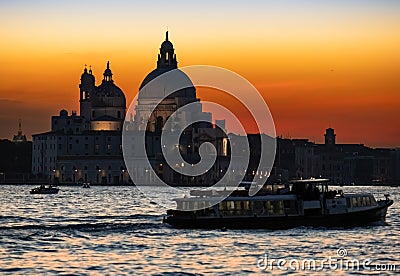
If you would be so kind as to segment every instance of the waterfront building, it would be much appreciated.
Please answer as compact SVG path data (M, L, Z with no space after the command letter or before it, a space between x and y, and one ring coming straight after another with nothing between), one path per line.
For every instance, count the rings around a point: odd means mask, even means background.
M100 86L96 86L92 70L85 67L79 87L80 114L73 111L69 114L67 110L61 110L58 116L52 116L51 123L51 131L33 135L33 146L32 171L34 175L44 177L55 183L68 183L85 182L107 184L131 183L122 155L122 130L124 125L126 109L126 102L124 93L114 82L112 78L113 74L108 61ZM148 83L157 77L167 72L178 68L176 54L167 32L165 40L161 45L157 61L157 67L145 77L139 89L138 105L135 110L135 115L131 114L127 117L126 128L133 131L146 131L147 156L154 170L158 176L171 185L210 185L219 179L225 172L229 161L227 136L224 134L225 120L218 121L218 127L211 122L212 117L211 113L203 111L201 102L196 96L196 90L193 85L177 91L163 99L154 111L149 108L158 97L151 97L152 93L159 95L158 91L146 91ZM161 148L161 130L172 131L172 128L181 129L194 117L202 121L189 126L182 135L181 142L177 148L187 161L193 164L199 161L199 146L205 142L212 143L217 150L217 162L206 174L200 177L192 177L182 176L179 172L179 168L183 164L177 164L173 170L164 160ZM144 163L136 162L134 172L136 180L140 174L150 185L153 177ZM166 128L165 123L171 115L186 104L194 104L194 108L187 112L179 112L168 130ZM179 70L181 76L191 83L189 78ZM150 116L149 122L142 121L145 116Z
M400 181L398 171L400 170L398 149L393 149L371 148L361 144L342 144L336 143L336 135L333 128L328 128L324 134L325 142L322 144L313 143L307 139L288 139L278 138L277 145L277 151L274 169L274 174L272 179L278 179L287 180L295 178L300 179L304 179L313 177L318 178L329 178L332 184L342 184L347 185L356 184L375 185L396 183Z
M107 62L107 66L103 74L103 79L100 85L96 86L92 69L85 68L80 80L79 89L80 115L73 111L69 114L67 110L60 110L59 115L51 117L51 130L47 132L33 135L32 173L48 179L55 183L67 183L86 182L108 184L128 183L129 179L122 158L121 133L126 111L126 102L124 92L114 83L109 62Z

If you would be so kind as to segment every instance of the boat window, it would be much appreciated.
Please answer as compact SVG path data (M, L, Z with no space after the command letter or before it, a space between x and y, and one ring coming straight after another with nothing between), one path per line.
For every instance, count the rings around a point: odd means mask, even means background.
M371 204L372 206L376 206L377 204L376 200L375 199L373 196L370 196Z
M351 199L350 198L346 198L347 207L351 207Z
M263 207L263 202L261 201L254 201L254 209L259 210L261 210Z
M182 209L183 205L183 202L179 201L177 201L177 209Z
M268 212L269 215L273 215L274 213L274 208L273 204L269 201L266 201L266 205Z
M283 201L279 200L281 201L267 201L267 206L268 214L271 215L283 215L284 213L284 206Z
M204 201L201 201L197 202L197 208L200 209L204 209L205 207L205 202Z
M285 200L284 203L285 213L288 214L297 214L296 201L292 200Z
M285 200L284 203L284 207L287 208L291 209L296 208L296 204L294 200Z
M240 210L242 209L242 202L240 201L236 201L235 204L236 209L235 207L235 209Z
M373 197L372 198L368 196L358 196L360 197L355 197L351 198L352 207L358 207L369 206L373 205L372 206L376 205L376 203Z
M182 202L182 206L183 208L181 209L188 210L190 208L189 203L189 202L182 201L184 202Z
M227 210L227 202L225 201L223 201L219 203L219 210L224 211L222 210Z
M247 211L250 210L250 202L248 201L224 201L219 203L219 210L222 211L232 211L230 212L232 215L234 210L234 213L239 212L236 214L247 213L243 211ZM205 202L202 203L205 204ZM262 204L262 202L259 203Z
M274 209L275 207L275 212L280 215L283 215L284 213L284 205L282 200L278 201L273 202L275 203Z
M249 201L243 201L243 209L248 210L250 209L250 205Z

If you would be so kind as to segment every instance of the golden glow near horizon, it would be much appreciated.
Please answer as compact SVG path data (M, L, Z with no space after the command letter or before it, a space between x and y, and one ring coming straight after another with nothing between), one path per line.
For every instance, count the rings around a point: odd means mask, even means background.
M1 126L0 137L9 138L17 131L19 118L22 119L24 133L29 134L50 130L50 116L58 114L59 109L78 110L79 79L85 64L91 65L98 84L101 80L108 59L114 75L113 80L126 94L128 104L133 99L143 78L155 67L158 50L168 26L180 66L204 64L223 67L236 72L249 80L260 92L268 104L274 118L278 135L307 138L321 143L325 127L336 128L338 142L364 143L370 146L400 146L400 129L396 119L400 117L400 51L400 16L400 3L395 1L378 1L374 3L359 1L337 1L330 3L315 1L280 2L270 1L188 3L174 0L167 6L163 2L141 3L93 1L58 3L52 1L0 3L0 34L3 39L0 45L0 122ZM198 88L200 99L219 98ZM238 106L232 100L225 105Z

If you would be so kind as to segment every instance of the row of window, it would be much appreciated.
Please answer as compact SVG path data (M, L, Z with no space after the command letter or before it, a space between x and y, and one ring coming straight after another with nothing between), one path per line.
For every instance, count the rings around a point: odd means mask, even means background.
M371 196L359 196L361 197L357 197L347 198L347 206L356 207L361 207L376 206L377 204L375 198Z
M121 119L121 111L117 111L117 118L120 119ZM96 116L96 112L94 111L92 111L92 118L95 118ZM102 112L101 113L102 115Z
M37 171L37 172L41 171L40 166L33 166L33 171ZM98 166L93 167L94 170L98 171L102 171L101 167L97 165ZM120 172L125 172L126 170L125 168L121 166L119 169L122 171ZM56 170L56 167L51 167L50 165L49 169L50 171L55 170ZM112 171L114 169L110 166L108 166L107 169L108 171ZM88 166L85 165L83 168L84 171L86 171L88 170ZM66 167L62 166L60 168L61 171L64 171ZM47 171L48 166L44 166L44 171ZM78 169L74 166L72 170L73 171L78 170Z
M235 214L246 213L249 211L253 210L257 213L264 215L284 215L284 208L289 207L292 203L288 203L291 201L286 202L287 207L285 205L283 200L270 200L268 201L256 201L252 202L248 201L224 201L219 204L219 208L220 212L227 214ZM293 206L295 206L295 202L293 201Z
M45 157L44 158L44 162L56 162L56 157L54 156L55 157L50 156L49 158ZM37 163L41 162L41 158L39 157L35 158L37 157L33 157L33 163L39 162Z
M56 140L56 136L38 136L33 138L34 141L41 140ZM107 136L109 137L106 137L107 141L112 141L112 137L111 136ZM85 136L84 139L85 141L89 140L89 136ZM58 140L62 140L63 137L59 136L58 135ZM69 140L72 140L73 138L73 136L69 136ZM99 137L97 136L96 135L95 140L99 140ZM76 143L79 143L79 141L77 138Z
M50 150L55 149L56 145L54 144L50 144L49 147ZM106 147L107 150L111 150L112 148L112 144L107 144ZM100 146L99 144L95 144L95 149L96 151L100 150ZM62 150L63 148L63 144L58 144L58 150ZM84 144L84 148L85 150L89 150L89 144ZM40 149L40 145L34 145L33 149L36 150L36 149ZM69 150L72 150L73 148L73 144L69 144L68 147ZM44 150L47 150L47 144L44 145ZM119 147L121 151L122 149L122 145L120 143ZM80 141L76 140L76 144L79 144L79 142Z
M43 172L47 172L48 170L46 169L49 169L49 171L55 170L55 167L51 167L50 165L50 167L44 166L44 168ZM33 166L33 171L36 172L40 172L41 170L40 166Z
M218 207L221 215L249 215L253 213L261 215L278 215L293 214L297 214L298 212L295 200L277 200L257 201L253 201L244 200L240 201L224 201L220 202ZM204 209L205 207L209 207L205 201L179 201L177 203L179 209L189 210L198 209ZM210 211L212 209L208 208L206 210Z

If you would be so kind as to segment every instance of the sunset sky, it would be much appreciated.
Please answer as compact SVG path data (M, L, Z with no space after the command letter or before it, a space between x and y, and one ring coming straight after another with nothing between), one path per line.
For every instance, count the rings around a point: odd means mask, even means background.
M350 1L195 1L99 1L0 1L0 138L11 138L17 131L19 118L22 119L24 132L29 135L50 130L50 116L58 114L60 109L78 110L79 80L85 64L91 65L98 85L108 60L114 75L114 82L125 92L128 104L135 96L144 77L155 68L158 50L168 28L180 66L197 65L212 65L227 68L245 77L259 90L271 110L278 135L295 138L307 138L316 142L322 142L325 128L334 127L338 143L362 143L374 147L400 147L400 1ZM212 99L213 95L199 89L200 99ZM236 106L233 101L226 105Z

